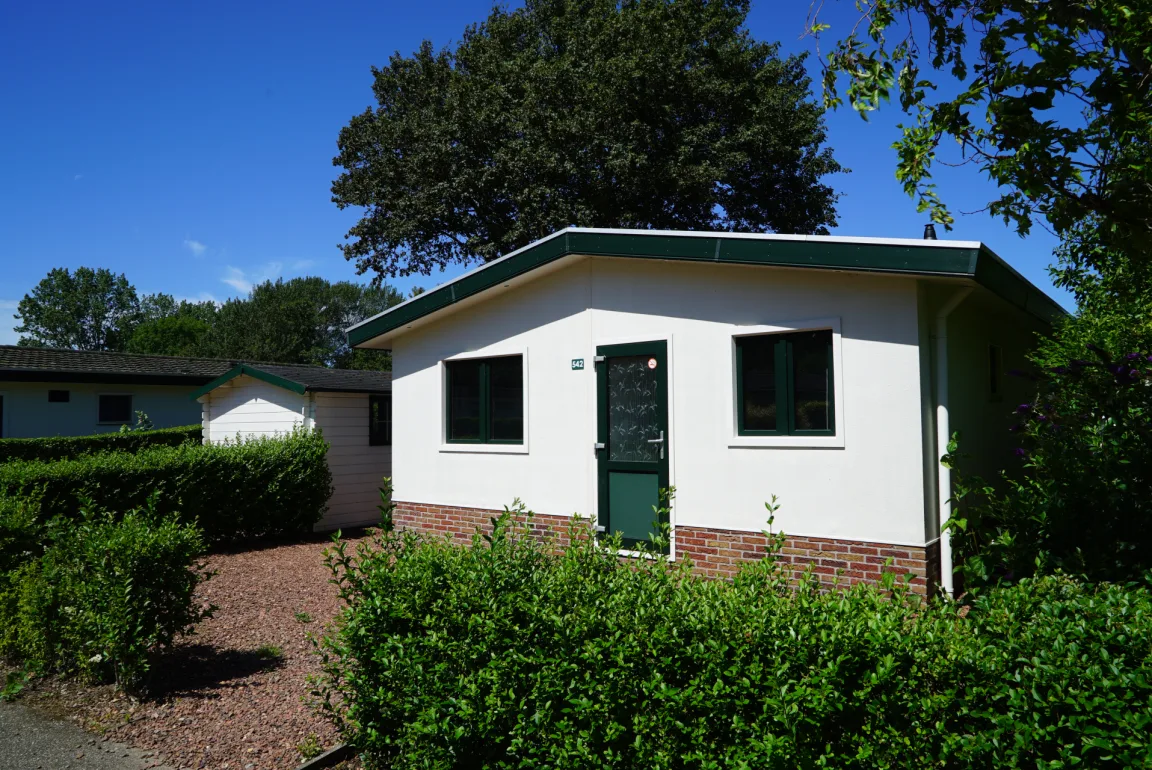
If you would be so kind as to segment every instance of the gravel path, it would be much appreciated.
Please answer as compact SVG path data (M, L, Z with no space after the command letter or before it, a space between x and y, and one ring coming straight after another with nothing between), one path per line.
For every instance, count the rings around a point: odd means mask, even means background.
M158 669L156 698L121 709L111 720L106 710L98 721L112 740L155 751L175 768L227 768L231 770L285 770L301 761L300 747L308 742L327 750L338 740L335 731L303 702L310 689L305 677L319 671L306 633L319 633L340 607L322 559L327 540L210 556L207 562L218 573L200 589L203 600L218 605L215 617L202 624L194 635L178 646Z

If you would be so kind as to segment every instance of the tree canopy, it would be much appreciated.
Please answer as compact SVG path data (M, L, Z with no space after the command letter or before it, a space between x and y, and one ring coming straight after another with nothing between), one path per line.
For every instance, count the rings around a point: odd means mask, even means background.
M64 269L53 270L19 305L18 318L24 318L19 344L91 350L123 351L141 354L226 358L349 368L390 369L390 355L379 351L353 350L348 346L344 329L405 299L394 287L372 287L346 281L332 282L316 276L264 282L252 288L247 297L232 299L219 306L214 301L192 302L161 293L146 295L141 299L127 278L102 269L79 268L74 274Z
M16 317L22 323L14 329L21 335L17 344L99 351L120 349L140 318L141 305L135 289L123 274L117 275L104 268L96 269L81 267L72 272L66 268L54 268L19 302Z
M822 180L841 169L826 146L821 106L812 99L802 57L780 58L777 44L755 41L745 28L748 0L528 0L521 9L494 9L484 22L468 27L455 49L438 51L426 40L411 57L395 53L385 68L373 69L376 106L355 117L341 130L335 165L344 169L331 187L336 205L367 209L341 248L361 273L372 271L379 277L423 273L455 263L490 260L568 225L825 233L835 222L836 193Z
M204 347L217 355L247 360L318 365L342 368L388 368L390 360L386 354L375 351L362 351L349 348L343 329L402 301L402 296L392 287L373 288L349 282L331 283L319 276L266 282L254 287L246 298L229 300L220 307L216 319L204 339Z
M842 36L826 57L824 83L827 104L840 105L839 80L848 79L843 93L854 108L866 114L896 93L903 109L915 118L898 143L897 177L935 221L951 226L952 216L931 182L931 170L945 137L959 142L963 162L977 165L1001 190L987 208L1026 235L1037 216L1043 217L1065 242L1059 281L1081 295L1103 279L1121 294L1135 283L1146 283L1152 255L1152 0L860 0L861 21L851 30L832 29L817 17L812 28L818 37L826 33ZM962 83L957 93L941 97L931 71L948 72Z

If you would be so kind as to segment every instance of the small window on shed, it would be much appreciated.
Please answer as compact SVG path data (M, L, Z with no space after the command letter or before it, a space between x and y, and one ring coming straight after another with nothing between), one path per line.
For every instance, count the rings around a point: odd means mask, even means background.
M391 394L369 395L369 446L390 446L392 442L392 399Z
M1003 375L1002 370L1003 365L1002 358L1002 352L1000 346L994 345L988 345L988 388L989 400L994 401L999 401L1002 397L1002 379Z
M68 403L70 400L70 391L66 390L48 390L48 403Z
M132 415L132 396L128 394L100 394L98 405L98 423L105 424L130 423Z

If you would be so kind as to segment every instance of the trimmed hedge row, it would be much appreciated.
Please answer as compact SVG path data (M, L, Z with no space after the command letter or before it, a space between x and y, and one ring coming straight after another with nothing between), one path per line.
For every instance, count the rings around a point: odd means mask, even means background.
M144 448L135 453L115 452L88 455L54 462L19 461L0 464L0 495L19 495L36 489L41 494L44 518L76 516L80 497L90 498L99 508L123 511L144 506L151 495L158 493L158 514L176 514L181 521L198 524L210 541L308 532L324 513L332 490L332 478L326 459L327 444L319 433L299 430L284 438L255 438L235 443L210 445L190 444Z
M894 582L823 593L814 578L790 586L790 573L769 558L745 567L733 581L700 580L683 560L625 559L576 530L567 549L540 543L507 515L468 548L410 534L385 533L351 553L342 542L329 552L329 563L346 604L333 635L320 643L326 681L313 693L372 768L817 768L1151 767L1152 758L1152 598L1146 586L1083 585L1062 576L1034 579L983 594L964 608L948 600L925 603Z
M202 439L202 427L198 425L185 426L145 431L114 432L74 437L7 438L0 439L0 463L18 460L38 460L49 461L76 457L97 452L118 451L135 452L145 448L160 446L176 446L186 443L200 443Z

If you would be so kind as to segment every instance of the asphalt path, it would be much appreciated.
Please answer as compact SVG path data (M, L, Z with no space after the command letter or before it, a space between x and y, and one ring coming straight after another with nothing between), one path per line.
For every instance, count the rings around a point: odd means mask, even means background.
M144 755L142 751L99 739L68 722L55 720L40 714L18 703L0 703L0 770L142 770L149 768L168 770Z

